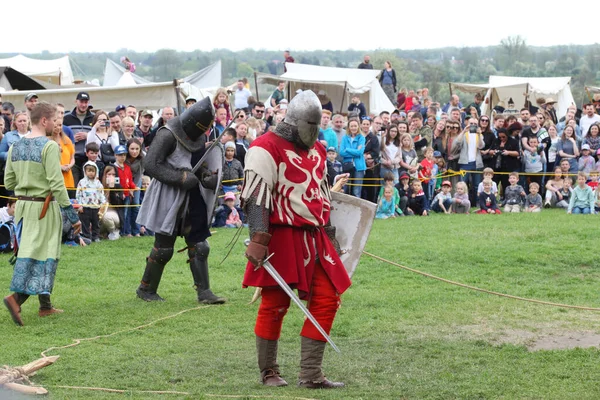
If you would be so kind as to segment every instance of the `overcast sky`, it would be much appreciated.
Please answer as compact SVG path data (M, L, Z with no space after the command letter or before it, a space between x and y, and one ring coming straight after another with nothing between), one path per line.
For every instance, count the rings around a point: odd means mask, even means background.
M201 1L126 1L105 0L101 2L28 0L20 12L0 13L2 21L0 28L4 35L0 52L38 53L45 50L55 53L116 51L125 47L140 52L169 48L185 51L227 48L235 51L248 48L278 50L354 49L369 50L392 48L415 49L455 46L464 47L496 45L508 35L522 35L529 45L544 46L563 44L593 44L597 38L593 22L585 23L586 2L592 5L588 12L595 13L597 6L587 0L573 4L576 8L569 10L569 6L542 2L475 2L430 0L422 2L374 1L357 0L349 1L308 0L294 1L249 0Z

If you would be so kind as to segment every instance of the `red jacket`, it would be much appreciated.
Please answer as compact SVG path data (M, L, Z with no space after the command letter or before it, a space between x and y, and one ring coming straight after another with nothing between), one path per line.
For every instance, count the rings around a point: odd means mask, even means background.
M128 189L136 189L135 182L134 184L131 168L126 163L122 168L115 163L114 165L117 171L119 179L119 183L124 190L123 193L126 198L131 195Z

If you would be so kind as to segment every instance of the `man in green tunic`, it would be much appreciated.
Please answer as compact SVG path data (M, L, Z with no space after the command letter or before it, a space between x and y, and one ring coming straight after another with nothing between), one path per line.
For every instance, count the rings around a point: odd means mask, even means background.
M20 313L22 304L32 295L38 295L40 304L39 317L62 312L52 306L50 299L60 252L62 225L61 208L65 213L77 233L80 229L81 225L76 212L71 205L60 168L60 151L57 143L49 138L52 134L56 118L56 107L46 102L40 102L31 111L32 131L9 148L5 171L5 185L8 190L13 190L17 199L15 217L16 234L19 246L10 289L15 293L4 298L4 303L16 324L23 325Z

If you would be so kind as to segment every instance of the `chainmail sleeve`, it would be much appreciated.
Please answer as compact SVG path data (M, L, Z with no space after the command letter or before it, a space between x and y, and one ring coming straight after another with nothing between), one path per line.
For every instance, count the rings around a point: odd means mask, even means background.
M169 155L174 151L177 145L177 141L171 131L165 128L158 129L158 131L146 155L143 160L143 165L145 174L163 183L177 187L182 186L184 179L184 172L173 168L166 160Z
M253 146L248 150L245 160L244 183L241 194L242 207L246 215L251 239L256 232L269 232L269 218L273 207L272 198L272 191L277 179L277 166L272 156L265 148L258 146Z

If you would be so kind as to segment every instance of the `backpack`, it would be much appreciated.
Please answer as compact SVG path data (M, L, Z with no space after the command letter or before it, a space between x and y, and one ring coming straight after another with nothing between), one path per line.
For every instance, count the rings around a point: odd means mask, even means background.
M16 239L15 229L14 225L12 221L8 221L0 224L0 253L8 253L13 251L13 247Z

